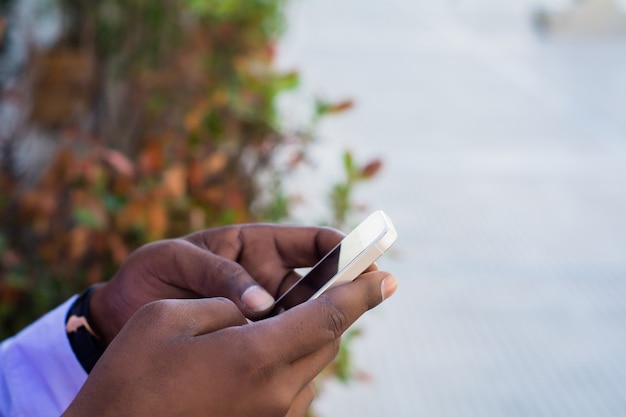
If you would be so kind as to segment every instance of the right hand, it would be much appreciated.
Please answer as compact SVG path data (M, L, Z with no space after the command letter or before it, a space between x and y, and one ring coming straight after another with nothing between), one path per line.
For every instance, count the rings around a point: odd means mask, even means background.
M141 308L130 320L110 345L63 416L160 416L265 417L304 416L312 400L311 382L337 354L341 334L363 313L377 305L395 291L397 281L388 273L374 271L365 273L353 282L333 288L318 298L295 307L278 316L249 324L235 304L224 298L155 301Z
M100 335L105 345L109 343L137 310L144 305L160 299L225 297L233 301L245 316L252 319L259 319L267 315L274 303L274 298L296 281L300 277L294 269L312 266L342 239L343 234L336 230L320 227L304 227L264 224L246 224L207 229L181 238L158 241L145 245L130 255L110 281L96 287L90 301L91 324Z

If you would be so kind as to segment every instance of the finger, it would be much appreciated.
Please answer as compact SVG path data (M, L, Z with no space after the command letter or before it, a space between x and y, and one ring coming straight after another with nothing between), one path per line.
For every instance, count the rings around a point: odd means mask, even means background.
M258 259L258 254L276 253L285 268L295 268L311 266L334 247L344 236L340 231L325 227L309 227L263 224L250 224L246 225L204 230L188 236L184 239L200 247L208 249L214 253L232 260L240 260L244 262L248 259Z
M305 227L262 224L226 227L217 229L210 229L187 236L185 240L200 248L207 250L224 258L235 261L239 264L266 290L271 294L278 295L295 282L298 276L292 271L296 268L312 266L341 241L343 234L335 229L320 227ZM264 310L258 308L254 310L254 314ZM261 317L257 313L254 317Z
M255 246L268 245L261 241L263 235L271 237L271 241L285 268L296 268L312 266L337 245L344 236L340 231L325 227L306 227L272 225L256 226L261 229L262 233L253 226L241 229L244 242L252 242L243 249L247 251L255 251Z
M316 299L301 304L273 318L257 322L251 331L258 332L257 339L267 343L269 351L274 351L284 360L291 363L331 343L341 336L363 313L379 304L394 292L397 286L397 280L386 272L373 271L362 275L353 282L337 286Z
M239 262L247 270L272 294L280 294L284 289L289 288L289 283L293 283L296 276L292 271L297 268L313 266L339 243L344 235L338 231L331 228L282 226L268 225L270 226L247 227L242 230L242 239L244 244Z
M257 317L264 312L268 311L274 304L274 298L250 276L242 266L233 261L198 247L182 239L176 248L177 252L175 257L177 264L177 270L184 281L182 286L192 289L200 295L206 297L224 296L233 301L247 317Z
M284 417L302 417L306 416L308 411L315 396L315 383L312 381L304 387L298 394L294 400L286 416Z
M289 289L301 279L302 277L300 274L293 270L289 271L280 284L279 288L277 290L276 295L279 296L281 295Z
M157 323L177 334L181 333L191 336L196 336L211 333L229 327L245 325L247 321L233 302L225 298L212 298L208 299L168 299L152 302L139 309L133 318L134 322L146 323L146 326L151 326Z
M369 272L378 271L379 269L376 263L373 263L362 272L364 273Z

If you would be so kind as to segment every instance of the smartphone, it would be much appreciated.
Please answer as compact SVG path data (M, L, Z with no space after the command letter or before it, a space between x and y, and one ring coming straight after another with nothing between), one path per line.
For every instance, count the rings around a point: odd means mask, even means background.
M383 211L379 210L372 213L327 254L303 276L275 301L275 307L270 316L276 315L305 301L316 298L332 287L352 281L371 265L384 253L390 248L397 238L397 233L390 219Z

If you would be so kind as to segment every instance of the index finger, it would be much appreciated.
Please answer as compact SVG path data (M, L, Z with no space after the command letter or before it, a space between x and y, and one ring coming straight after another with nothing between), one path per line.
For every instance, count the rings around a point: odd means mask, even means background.
M262 341L267 350L273 352L286 363L290 363L320 349L340 337L362 314L378 305L395 291L398 282L388 272L373 271L364 274L352 282L335 287L316 299L308 301L290 309L276 317L257 322L252 325L258 341Z
M343 239L344 234L338 230L327 227L270 226L263 232L271 234L276 251L286 268L295 268L312 266L337 245ZM253 243L257 235L255 230L247 227L244 231L244 235L249 235L249 239L245 240ZM252 249L255 244L250 244L248 249Z
M188 241L205 248L220 256L239 262L245 267L245 263L256 262L261 259L268 263L277 258L281 262L281 266L288 269L311 266L339 243L344 235L338 230L326 227L312 227L264 224L250 224L200 231L186 237ZM268 259L269 254L274 255L274 259ZM259 268L255 263L254 267Z

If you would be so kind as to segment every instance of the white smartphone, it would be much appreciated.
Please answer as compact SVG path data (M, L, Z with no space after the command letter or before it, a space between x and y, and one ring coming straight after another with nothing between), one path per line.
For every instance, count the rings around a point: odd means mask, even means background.
M340 243L327 254L301 278L276 300L275 307L270 316L276 315L305 301L316 298L330 288L340 284L352 281L379 258L384 253L390 248L397 238L397 233L390 219L383 211L379 210L372 213L350 233L344 237Z

